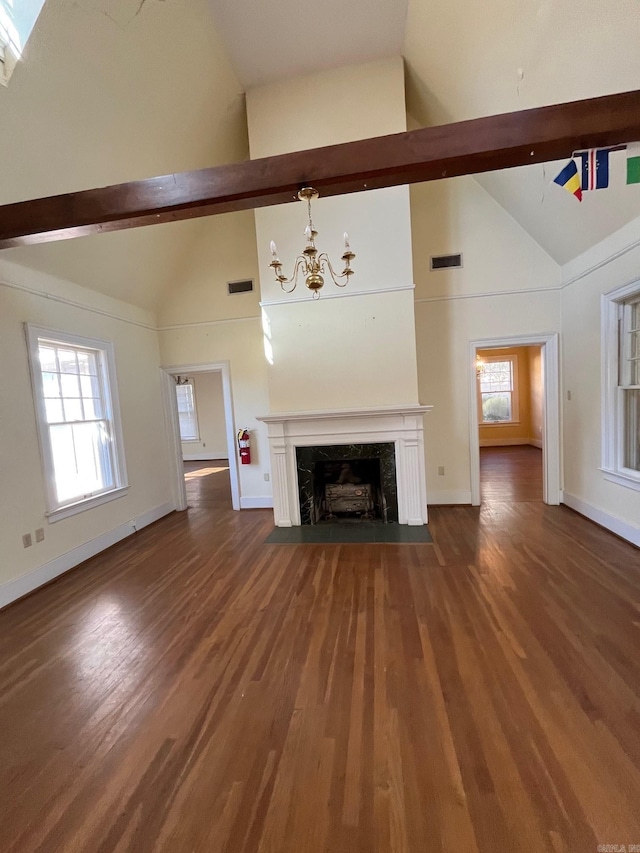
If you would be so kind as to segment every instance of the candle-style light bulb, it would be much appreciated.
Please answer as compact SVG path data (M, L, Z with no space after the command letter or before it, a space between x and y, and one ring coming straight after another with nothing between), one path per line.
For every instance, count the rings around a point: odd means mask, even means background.
M350 247L349 236L347 232L344 232L344 245L347 251Z
M306 237L308 241L312 241L312 230L310 225L307 225L304 232Z
M273 259L277 258L277 248L275 242L272 240L270 243L270 248Z

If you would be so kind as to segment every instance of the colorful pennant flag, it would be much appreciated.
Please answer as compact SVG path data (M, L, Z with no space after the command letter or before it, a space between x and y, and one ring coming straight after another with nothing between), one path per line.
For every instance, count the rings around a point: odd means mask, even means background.
M581 172L581 187L583 191L595 190L609 187L609 154L611 149L606 148L604 149L592 149L587 151L577 152L582 161Z
M628 184L640 183L640 143L632 143L627 145L627 172L626 183Z
M561 171L554 180L554 182L572 194L581 202L582 200L582 194L581 181L575 161L571 160Z

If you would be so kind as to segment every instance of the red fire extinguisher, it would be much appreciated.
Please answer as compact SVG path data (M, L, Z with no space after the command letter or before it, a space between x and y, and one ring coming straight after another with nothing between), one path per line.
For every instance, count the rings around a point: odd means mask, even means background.
M247 429L239 429L237 437L238 439L239 453L242 465L251 464L250 436Z

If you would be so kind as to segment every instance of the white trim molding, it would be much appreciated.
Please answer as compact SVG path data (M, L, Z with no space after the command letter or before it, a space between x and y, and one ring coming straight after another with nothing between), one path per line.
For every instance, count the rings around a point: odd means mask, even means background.
M184 461L195 461L228 460L227 455L228 451L226 448L218 453L206 451L204 451L193 453L183 453L182 457Z
M561 483L560 404L559 384L560 380L559 367L559 333L548 333L522 336L515 336L489 339L473 340L469 342L468 371L471 495L471 504L478 507L481 501L480 486L480 456L479 425L477 398L477 370L476 366L477 350L527 346L541 346L541 356L544 392L543 399L543 430L542 439L543 461L543 499L546 504L555 505L560 504Z
M562 503L594 522L629 542L640 549L640 528L629 523L565 491L562 497Z
M274 505L273 498L270 496L243 496L241 498L240 505L241 509L272 509Z
M0 586L0 609L30 593L127 537L174 511L173 503L165 503L121 524L116 527L27 573Z
M393 443L395 447L396 475L398 498L398 519L400 524L419 526L427 523L427 499L426 495L423 416L433 407L410 404L404 406L269 414L258 418L268 426L273 492L274 520L277 527L301 526L296 448L305 446L383 443Z
M463 490L430 490L428 494L428 506L466 505L471 505L471 492Z
M322 300L366 296L377 295L383 293L390 293L411 290L415 290L415 284L403 285L372 289L362 290L351 290L335 293L330 292L322 295ZM279 299L267 300L259 302L261 308L276 306L278 305L312 301L314 297L305 295L303 296Z

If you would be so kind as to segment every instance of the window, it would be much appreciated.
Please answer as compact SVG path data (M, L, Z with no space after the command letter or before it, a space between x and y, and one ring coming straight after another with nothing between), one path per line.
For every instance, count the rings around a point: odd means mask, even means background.
M177 377L177 384L176 389L181 440L184 442L189 441L199 441L199 435L195 396L195 391L193 380Z
M42 8L46 0L0 0L0 83L6 86L16 63L20 58Z
M478 369L479 403L481 423L486 425L516 422L518 417L516 387L517 363L516 356L479 358Z
M48 515L51 522L123 495L126 491L126 477L120 425L110 386L110 378L116 377L112 345L108 342L92 340L26 325L39 435L46 482Z
M640 490L640 283L636 282L603 297L603 447L603 469L607 478L626 486Z

